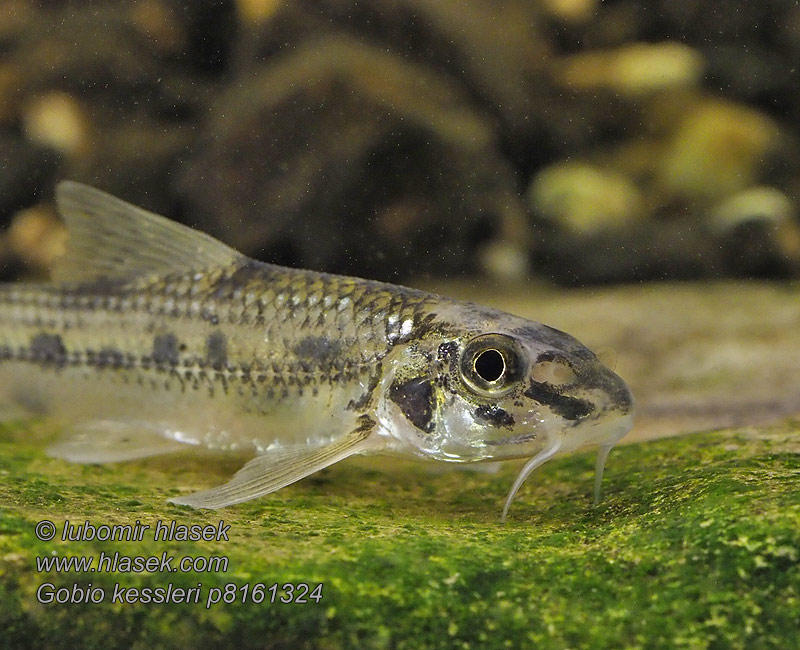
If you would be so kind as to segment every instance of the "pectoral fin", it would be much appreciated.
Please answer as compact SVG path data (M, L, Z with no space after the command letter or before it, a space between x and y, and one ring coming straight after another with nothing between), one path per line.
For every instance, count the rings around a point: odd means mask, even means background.
M375 423L367 416L360 416L358 427L344 437L326 445L309 446L305 445L294 445L260 455L246 463L233 477L228 483L211 489L168 500L178 505L186 505L196 508L216 509L257 498L275 491L339 461L368 447L367 439Z

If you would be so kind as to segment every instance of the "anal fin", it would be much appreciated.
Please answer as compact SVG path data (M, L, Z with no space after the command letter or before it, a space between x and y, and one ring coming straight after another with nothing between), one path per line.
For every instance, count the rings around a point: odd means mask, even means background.
M216 509L250 500L273 492L367 448L367 440L375 423L367 416L361 416L357 428L345 436L329 444L312 446L295 445L257 456L248 462L224 485L169 500L171 503L199 508Z
M186 448L186 444L162 436L158 432L139 425L112 420L98 420L81 424L79 429L70 434L63 440L49 447L46 452L51 456L76 463L104 463L128 461L182 450Z

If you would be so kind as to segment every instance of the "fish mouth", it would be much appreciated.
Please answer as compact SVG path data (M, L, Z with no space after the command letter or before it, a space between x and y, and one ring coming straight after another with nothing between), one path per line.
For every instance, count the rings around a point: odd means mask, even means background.
M586 446L599 446L614 445L629 432L633 425L635 412L630 401L627 409L621 410L614 405L597 412L592 418L574 423L568 431L562 446L562 451L571 451Z
M594 504L599 502L601 484L606 460L610 451L632 428L634 417L633 397L626 385L619 379L627 399L617 401L614 405L602 411L589 421L576 423L576 427L582 425L583 432L578 432L573 428L568 436L555 435L546 447L528 461L517 476L509 492L502 512L501 521L505 523L510 506L519 490L532 472L561 451L570 451L588 445L598 445L599 449L595 470L594 493Z

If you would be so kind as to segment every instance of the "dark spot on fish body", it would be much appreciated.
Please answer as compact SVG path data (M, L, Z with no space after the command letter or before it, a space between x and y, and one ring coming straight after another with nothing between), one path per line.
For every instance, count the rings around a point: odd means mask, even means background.
M60 336L54 334L40 333L33 337L30 342L29 349L30 358L34 361L47 365L64 366L67 361L67 351Z
M177 365L179 361L179 342L174 334L157 335L153 340L152 360L157 366Z
M484 405L476 408L474 414L476 419L480 421L486 422L496 427L512 427L515 422L513 416L503 409L497 406L488 406Z
M118 369L126 366L126 361L124 353L115 348L109 347L105 347L95 354L93 361L95 365L100 368L107 368Z
M436 312L430 312L421 317L415 317L412 332L414 337L418 339L423 339L432 334L439 334L447 328L450 324L445 322L437 321L438 315Z
M389 390L389 398L400 407L402 413L414 426L424 432L429 433L433 430L433 405L434 395L432 386L428 379L420 378L415 378L403 383L393 383Z
M309 336L302 339L294 348L294 352L298 358L306 360L320 366L335 364L339 370L343 367L338 363L342 348L341 343L324 336Z
M448 360L457 357L458 351L458 346L457 342L453 341L449 341L439 345L437 354L440 360Z
M226 367L228 362L227 357L227 339L221 332L217 331L208 336L206 342L206 361L214 370L221 370Z
M551 408L555 413L568 420L577 420L588 415L593 412L595 407L589 401L564 395L544 383L532 381L529 387L524 393L524 395L538 402Z

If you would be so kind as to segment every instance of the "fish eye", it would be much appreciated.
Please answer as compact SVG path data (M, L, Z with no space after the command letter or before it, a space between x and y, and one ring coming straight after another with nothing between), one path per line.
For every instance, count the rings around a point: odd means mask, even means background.
M491 348L478 352L473 359L473 368L477 375L488 382L496 382L502 377L506 369L506 364L504 356L500 351Z
M497 397L503 395L516 385L522 376L521 365L521 353L515 340L511 337L500 334L484 334L471 339L466 345L461 356L460 371L461 379L473 392L486 397Z

